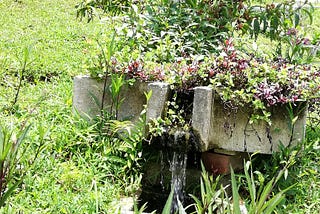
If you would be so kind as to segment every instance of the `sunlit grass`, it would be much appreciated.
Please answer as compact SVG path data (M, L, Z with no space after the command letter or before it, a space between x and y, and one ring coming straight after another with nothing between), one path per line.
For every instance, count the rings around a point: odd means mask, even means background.
M28 46L32 46L32 62L28 68L28 75L36 77L42 76L63 75L74 75L80 72L82 63L86 58L86 54L90 46L87 40L93 40L100 32L104 30L105 26L100 25L95 22L91 24L87 24L76 19L76 13L75 6L78 0L59 1L59 3L55 1L27 0L16 1L6 0L0 2L0 21L1 25L0 48L0 56L6 56L9 60L9 64L7 68L12 72L16 72L19 67L19 61L21 58L21 52L24 47Z

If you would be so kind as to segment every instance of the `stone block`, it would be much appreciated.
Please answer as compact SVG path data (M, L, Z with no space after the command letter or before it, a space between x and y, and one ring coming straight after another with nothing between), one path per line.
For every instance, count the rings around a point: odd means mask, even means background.
M298 118L292 129L290 126L290 120L288 112L285 106L279 106L271 108L271 118L272 124L270 127L266 122L261 121L251 124L248 122L252 111L247 107L240 107L232 110L218 99L214 98L214 94L209 87L195 87L194 104L193 102L194 109L192 119L193 120L192 127L198 137L199 135L200 149L203 151L207 151L211 149L222 149L228 151L251 152L258 152L266 154L270 154L275 151L278 151L279 144L283 144L285 146L295 145L303 140L305 134L305 130L307 110L306 106L303 102L302 104L305 108L298 114ZM210 108L212 112L208 112Z
M199 147L200 147L202 151L206 151L210 148L208 148L210 139L210 135L212 119L211 114L212 103L214 102L213 95L213 91L211 88L207 87L196 87L194 90L194 95L192 119L192 126L193 130L198 138L200 138L199 143L200 143Z
M81 115L90 120L99 115L102 103L104 101L104 110L109 111L110 113L111 108L116 109L112 106L111 95L109 91L111 80L107 81L105 98L102 102L104 81L94 79L88 76L77 76L74 78L73 97L73 105L74 109L80 113ZM118 112L118 118L122 120L125 119L136 121L139 117L146 103L146 98L144 93L147 91L147 83L140 82L136 81L133 85L124 85L121 91L120 96L123 100Z
M157 119L155 118L163 117L165 109L166 109L166 102L167 102L169 98L170 90L169 84L161 82L154 82L148 84L148 91L152 91L152 95L149 101L148 102L146 115L147 121L148 122L152 119Z
M169 96L170 90L169 84L160 82L156 82L148 83L136 81L133 85L123 85L120 95L120 99L123 99L118 112L118 118L121 120L127 119L125 120L137 121L146 104L145 92L152 90L152 95L148 103L146 117L148 122L149 120L164 116L165 107ZM103 93L104 81L95 79L88 76L77 76L74 78L73 97L73 109L81 114L80 115L90 120L101 114L101 110ZM104 110L111 112L112 103L111 95L109 91L111 80L108 80L106 86L106 92L104 100ZM113 111L115 110L113 105Z

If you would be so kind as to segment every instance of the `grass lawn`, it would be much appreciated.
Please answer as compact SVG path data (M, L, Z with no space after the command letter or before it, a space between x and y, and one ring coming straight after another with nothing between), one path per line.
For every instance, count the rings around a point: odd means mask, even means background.
M88 133L92 127L72 114L72 77L80 73L82 65L88 57L89 51L95 50L93 41L102 33L106 31L105 26L95 22L89 24L77 20L75 6L78 2L74 0L59 1L41 0L28 0L16 1L6 0L0 2L0 21L1 25L0 44L0 110L1 124L14 123L17 129L24 120L33 125L28 136L27 143L36 144L39 134L39 126L47 130L46 145L33 169L28 172L22 185L8 201L7 205L2 209L2 213L96 213L96 209L104 213L114 210L117 206L110 203L119 200L121 188L118 182L109 182L104 174L93 167L86 160L85 154L69 150L79 144L90 143L91 139ZM13 102L18 80L18 75L23 59L23 51L24 47L31 47L30 59L26 68L25 81L22 86L14 114L8 114L4 107L9 106ZM31 155L33 151L28 151Z
M131 191L126 189L130 187L129 182L124 179L107 174L109 166L102 163L102 154L93 152L91 145L96 143L95 126L88 124L72 112L72 77L83 72L82 67L89 58L97 52L97 45L94 40L108 37L109 32L107 26L96 21L88 24L77 20L75 6L79 0L54 1L50 0L0 0L0 110L1 124L15 124L15 131L26 121L32 125L26 142L31 144L31 149L27 151L27 155L32 155L38 141L40 127L48 130L45 140L46 144L33 168L27 173L24 181L8 200L6 205L0 211L5 213L114 213L121 196ZM281 185L286 186L286 182L291 183L298 183L289 192L285 202L278 208L278 213L313 213L320 208L320 143L320 130L315 126L315 130L309 129L305 146L305 150L289 172L288 181L282 181ZM26 67L25 80L22 85L21 92L11 114L7 110L14 100L16 90L23 59L23 50L27 47L31 47L30 58ZM313 28L319 31L319 23ZM315 20L319 22L319 14ZM267 171L273 171L271 166Z

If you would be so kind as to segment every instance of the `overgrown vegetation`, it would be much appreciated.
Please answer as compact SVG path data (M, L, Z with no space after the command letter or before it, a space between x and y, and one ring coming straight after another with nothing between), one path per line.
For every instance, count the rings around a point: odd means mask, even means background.
M100 68L112 65L114 58L108 56L106 61L102 60L101 49L96 41L100 41L100 47L108 47L112 39L113 29L118 21L101 24L95 18L92 23L85 24L76 20L76 11L74 7L79 1L69 0L57 3L49 0L32 0L12 1L6 0L0 2L0 21L1 25L0 52L0 115L3 126L0 141L4 147L2 162L5 166L2 171L1 201L4 205L1 209L1 213L113 213L117 208L119 200L122 196L134 194L139 187L140 176L139 169L141 162L141 143L143 139L143 131L141 126L134 126L130 123L116 120L116 106L114 113L93 124L88 123L72 111L72 76L83 72L86 68L100 76ZM195 1L188 1L196 10L167 10L151 4L148 20L155 17L157 25L150 27L150 23L141 23L139 19L130 19L139 15L140 6L134 7L135 10L124 8L130 18L119 15L128 27L116 33L126 39L117 43L116 50L123 50L114 54L117 59L122 58L128 65L125 72L144 77L139 63L156 55L155 62L164 60L169 63L186 53L184 60L189 61L190 57L201 50L211 50L219 39L209 40L217 30L208 25L200 26L200 30L210 28L209 34L200 35L201 41L193 44L185 43L186 40L197 38L202 31L197 31L195 26L188 25L185 14L189 14L200 23L207 18L206 14L198 14L202 5L197 5ZM279 196L283 199L282 191L293 185L286 193L286 198L279 204L277 212L305 213L320 209L319 192L320 185L319 170L319 140L318 115L314 113L307 134L307 138L293 165L284 172L285 177L278 180L268 195ZM253 192L252 185L256 182L261 186L273 180L276 173L285 165L284 161L296 150L285 150L281 153L275 154L259 170L246 175L244 182L239 175L240 193ZM148 28L155 28L156 40L144 43L140 41L151 38L148 31L141 35L135 29L144 28L145 24L149 24ZM312 38L311 44L319 40L318 12L311 27L315 33ZM152 68L152 78L161 79L161 69L151 63L147 67ZM163 31L175 18L185 25L184 29L174 25ZM255 35L257 23L264 19L255 17L251 19L253 28L251 34ZM101 9L117 14L122 7L114 7L110 9L106 7ZM300 59L291 51L289 55L292 61ZM225 24L226 20L221 20L220 26L231 27ZM32 52L27 57L27 47L32 47ZM249 201L254 201L254 194L250 194ZM234 21L239 29L242 22ZM277 32L270 32L270 36L277 36ZM220 37L229 38L223 32ZM114 95L115 102L121 101ZM253 183L252 175L258 180ZM142 59L140 53L146 51ZM127 1L108 1L118 3ZM246 15L244 10L239 16ZM290 51L296 48L288 46ZM242 42L235 41L240 46ZM282 40L289 39L283 36ZM24 124L26 120L30 125ZM33 161L36 154L37 160ZM251 188L246 188L251 183ZM11 128L5 128L12 124Z
M252 1L196 1L161 1L123 2L116 2L119 16L111 16L107 13L110 8L107 2L102 1L90 2L84 1L78 5L78 16L87 17L89 22L102 8L107 20L111 22L115 37L111 40L115 45L112 68L110 72L121 73L128 78L135 80L150 81L155 80L169 82L174 89L187 93L195 87L206 85L212 86L224 103L231 103L233 107L248 105L254 109L250 121L264 120L270 124L270 106L276 106L303 101L308 101L318 98L319 68L311 63L317 55L317 46L311 46L319 42L315 37L309 39L306 30L313 20L313 6L307 2L302 3L298 6L295 1L287 1L276 4L263 1L256 2ZM104 71L111 65L104 63L103 54L98 54L88 65L88 72L94 77L104 77ZM262 55L259 48L264 45L269 45L276 47ZM244 45L241 40L253 44L250 48ZM261 37L265 40L256 42Z

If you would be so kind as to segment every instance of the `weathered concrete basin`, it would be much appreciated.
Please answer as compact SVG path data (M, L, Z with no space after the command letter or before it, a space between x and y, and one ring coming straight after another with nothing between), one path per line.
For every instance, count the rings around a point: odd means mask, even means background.
M108 80L104 99L102 102L104 81L100 80L94 79L88 76L77 76L74 78L73 97L73 107L83 116L91 119L101 114L101 106L103 101L104 110L110 111L112 103L111 95L109 91L109 86L112 80ZM143 109L143 105L146 104L146 99L144 94L147 90L147 83L136 82L132 86L124 85L121 91L120 96L121 98L125 98L120 106L118 113L119 119L127 119L136 120L140 114ZM113 105L113 111L115 108Z
M168 84L159 82L149 83L136 81L133 85L123 85L120 95L120 99L123 99L118 112L118 119L125 120L137 121L146 104L147 104L145 93L152 90L152 95L149 101L147 109L147 120L159 117L162 115L165 108L166 101L168 100L169 88ZM80 115L90 120L101 114L101 109L104 86L104 81L95 79L88 76L77 76L74 78L73 97L73 108L80 113ZM108 80L107 83L105 96L103 101L104 111L110 111L112 104L111 100L111 95L109 91L111 80Z
M263 121L257 123L249 124L250 109L243 107L239 107L236 112L229 112L218 100L214 98L214 91L209 87L195 87L194 92L192 119L192 128L198 138L200 151L204 152L212 149L226 151L249 152L258 152L268 154L278 150L280 142L285 146L295 145L303 140L305 132L307 109L301 111L292 129L289 127L290 121L286 107L276 107L272 109L272 126ZM133 121L138 119L146 104L146 100L145 93L152 90L152 95L148 103L146 115L147 121L162 117L166 108L166 104L169 98L170 90L169 84L160 82L146 83L136 81L132 86L127 85L123 86L120 96L124 98L118 113L120 119L127 119ZM74 109L86 118L91 119L100 114L103 90L103 81L94 79L87 76L78 76L74 78L73 105ZM109 111L111 104L111 98L110 93L106 93L104 101L104 110Z
M220 101L214 98L214 91L209 87L198 87L194 89L194 96L192 122L193 131L199 136L200 147L202 151L207 151L211 149L222 149L228 151L251 152L258 152L266 154L270 154L274 151L278 151L280 142L285 146L295 145L303 140L305 133L305 129L307 112L306 107L301 111L294 125L290 127L291 121L288 114L288 110L283 106L271 108L272 117L271 115L272 125L270 126L264 121L257 122L249 125L250 109L243 107L239 107L236 112L229 112Z

